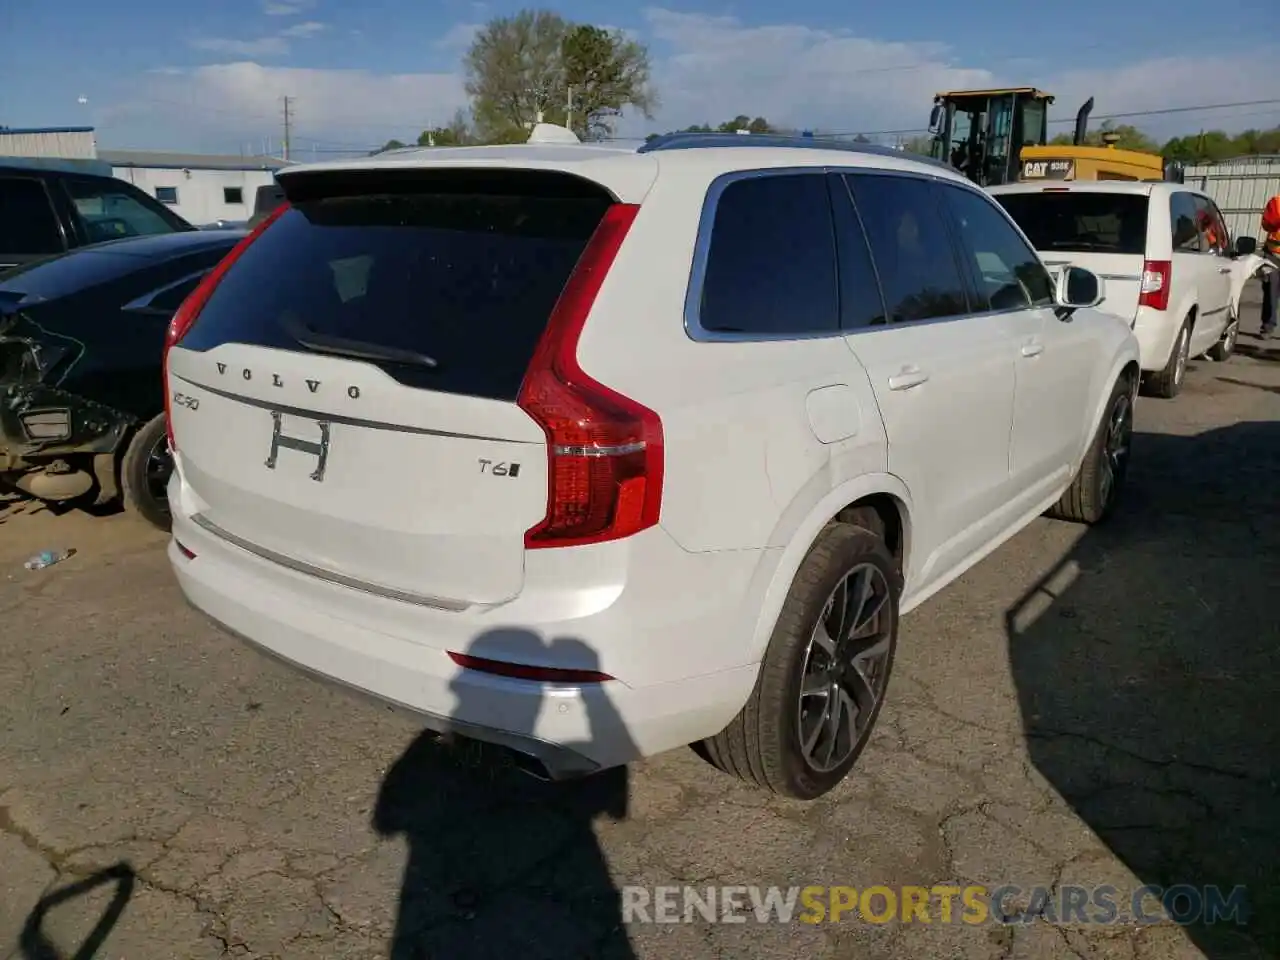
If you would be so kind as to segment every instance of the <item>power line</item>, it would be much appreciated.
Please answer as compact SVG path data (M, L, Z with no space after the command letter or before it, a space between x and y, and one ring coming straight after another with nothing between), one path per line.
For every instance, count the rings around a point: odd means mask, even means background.
M1104 115L1091 116L1089 120L1112 120L1213 111L1225 109L1260 106L1280 106L1280 98L1272 99L1207 105L1176 107L1150 110L1122 112ZM911 135L931 132L927 127L869 131L861 130L823 134L830 137ZM1057 125L1074 124L1075 118L1050 119L1047 123Z

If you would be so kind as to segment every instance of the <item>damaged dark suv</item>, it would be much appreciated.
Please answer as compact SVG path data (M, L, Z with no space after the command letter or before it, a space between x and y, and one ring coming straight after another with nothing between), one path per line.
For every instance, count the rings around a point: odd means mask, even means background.
M176 309L197 284L245 235L244 231L190 231L119 240L82 248L0 273L0 479L39 500L103 505L117 501L164 530L170 525L166 489L171 467L165 428L161 357L167 328Z

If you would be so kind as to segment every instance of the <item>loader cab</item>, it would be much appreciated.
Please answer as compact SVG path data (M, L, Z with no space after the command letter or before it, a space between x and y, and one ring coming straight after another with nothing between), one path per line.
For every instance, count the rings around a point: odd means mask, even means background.
M983 187L1019 180L1019 159L1023 146L1044 146L1047 141L1047 111L1055 97L1034 87L947 92L936 95L930 119L931 155L957 168L969 179Z

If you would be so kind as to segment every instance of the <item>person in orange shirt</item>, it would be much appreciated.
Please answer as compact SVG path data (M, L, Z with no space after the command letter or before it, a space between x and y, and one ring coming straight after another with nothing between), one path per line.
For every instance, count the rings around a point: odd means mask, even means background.
M1262 277L1263 293L1260 336L1264 339L1271 337L1275 332L1280 313L1280 195L1270 198L1263 211L1261 221L1264 238L1260 252L1274 268L1265 272Z

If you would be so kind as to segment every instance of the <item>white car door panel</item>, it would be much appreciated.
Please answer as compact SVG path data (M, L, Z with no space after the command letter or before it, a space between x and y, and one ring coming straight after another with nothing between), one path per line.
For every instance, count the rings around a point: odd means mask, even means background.
M998 534L1008 499L1008 460L1015 391L1014 359L1026 320L1016 312L972 314L967 284L951 241L951 230L934 187L920 178L860 174L847 177L860 219L842 219L840 191L832 189L837 209L837 231L846 250L868 240L884 301L868 314L846 318L848 346L866 370L886 429L889 471L905 482L917 507L908 590L925 590ZM855 297L846 269L841 283L845 302Z
M1053 487L1066 485L1077 459L1079 413L1087 401L1091 375L1099 351L1092 325L1054 308L1054 279L1003 209L977 192L950 186L942 190L955 221L963 254L968 256L984 306L1007 317L1011 334L1016 338L1014 410L1010 441L1010 486L1006 506L1009 522L1022 515L1032 502L1042 500Z

